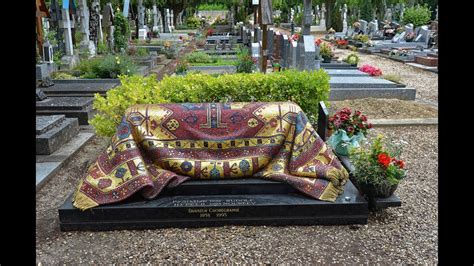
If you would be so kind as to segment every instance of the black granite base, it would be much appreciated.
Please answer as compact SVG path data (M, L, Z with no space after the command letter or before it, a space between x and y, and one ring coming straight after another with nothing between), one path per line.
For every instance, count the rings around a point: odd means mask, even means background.
M76 97L93 97L97 93L105 97L107 91L119 85L120 81L117 79L73 79L71 80L54 80L54 86L46 88L42 88L45 94L50 97L59 97L63 96Z
M60 116L44 117L37 117L36 122L36 155L48 155L53 153L74 137L79 133L79 129L78 120L75 118L64 118L64 114ZM49 121L45 121L49 119L50 117Z
M340 62L334 61L329 62L331 63L325 63L321 62L320 65L321 68L326 69L358 69L358 67L344 62L338 63Z
M154 200L145 200L139 195L119 204L114 204L96 207L82 212L71 205L71 195L59 209L60 228L64 231L75 230L89 230L146 229L168 227L191 227L216 226L232 224L237 225L304 225L327 224L335 225L348 224L366 224L369 211L367 202L359 193L350 181L346 184L345 191L335 202L326 202L313 199L296 192L286 184L262 180L246 179L242 180L216 180L206 184L199 180L189 181L173 190L169 190ZM183 195L192 190L196 194L209 193L206 195ZM271 192L286 192L282 194L269 193ZM255 192L246 194L237 194L242 192Z
M36 115L57 115L64 114L68 118L77 118L80 125L88 125L89 119L92 119L96 112L92 107L92 104L94 99L90 97L52 97L42 101L36 101Z

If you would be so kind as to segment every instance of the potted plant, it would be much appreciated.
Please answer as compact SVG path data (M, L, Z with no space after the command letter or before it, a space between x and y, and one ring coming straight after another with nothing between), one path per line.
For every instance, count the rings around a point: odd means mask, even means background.
M338 40L336 40L337 47L340 49L346 49L348 45L348 40L342 39Z
M323 63L330 63L332 58L334 55L334 54L331 47L328 43L321 43L320 48L320 54L323 59Z
M327 142L334 150L337 154L346 156L349 155L349 150L354 147L358 147L360 141L364 139L369 129L372 129L372 124L367 121L367 117L359 111L352 112L349 108L344 108L339 111L329 118L329 134L334 133L329 138Z
M359 56L357 54L353 53L350 54L344 59L344 63L345 62L353 66L357 66L357 65L359 61Z
M397 188L400 181L406 177L405 166L405 162L399 159L402 150L391 143L385 142L382 135L378 135L373 142L369 142L356 149L353 149L350 154L350 159L354 167L353 176L353 182L358 188L360 192L370 199L377 198L386 198L391 196Z
M278 63L273 63L272 65L274 73L275 72L279 72L281 68L280 64Z

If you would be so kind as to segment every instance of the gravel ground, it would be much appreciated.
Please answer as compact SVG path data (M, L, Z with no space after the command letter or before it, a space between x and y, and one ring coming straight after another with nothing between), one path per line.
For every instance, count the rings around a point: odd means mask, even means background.
M222 263L288 263L292 262L315 263L437 263L438 221L437 207L438 181L438 141L437 126L424 126L422 127L382 128L375 129L373 134L382 133L403 143L404 149L403 159L407 161L408 178L402 182L396 192L403 201L402 207L389 209L371 214L367 225L344 226L292 226L282 227L260 226L230 226L211 228L189 229L166 229L135 231L84 232L71 232L63 233L59 231L57 209L74 189L80 174L84 172L88 163L107 145L107 139L97 137L87 146L37 193L37 229L36 238L38 263L47 264L72 263L192 263L199 262Z

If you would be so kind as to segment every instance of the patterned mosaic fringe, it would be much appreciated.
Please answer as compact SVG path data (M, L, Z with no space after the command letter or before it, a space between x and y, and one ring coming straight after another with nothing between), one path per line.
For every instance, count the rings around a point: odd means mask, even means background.
M78 208L83 211L90 208L98 206L99 204L78 190L77 190L73 197L73 201L72 199L73 205L74 207ZM81 181L79 185L83 184L82 183L82 181Z

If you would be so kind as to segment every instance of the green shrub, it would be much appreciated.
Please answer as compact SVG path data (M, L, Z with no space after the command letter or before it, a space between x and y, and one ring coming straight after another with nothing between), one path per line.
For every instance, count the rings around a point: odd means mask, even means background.
M227 7L223 4L209 4L203 3L198 6L198 10L205 11L203 10L209 11L226 10L227 10Z
M252 73L252 72L256 67L254 62L252 58L249 53L249 50L246 48L239 48L237 55L237 61L235 62L236 70L237 73Z
M138 49L137 47L136 54L138 56L148 56L149 54L148 49L144 47L139 47Z
M115 78L119 75L130 75L136 73L137 66L127 57L123 56L108 55L104 57L98 57L88 60L82 60L74 69L79 72L79 75L83 78Z
M127 19L123 16L122 12L117 12L115 13L114 22L114 34L113 32L114 40L114 45L115 51L120 52L123 47L125 51L128 45L128 40L130 35L130 31L129 26Z
M318 106L319 101L327 101L329 97L329 76L323 69L311 72L291 70L269 74L257 73L251 73L227 74L214 76L206 74L189 73L185 76L165 76L161 81L157 81L156 76L152 75L148 77L132 76L120 76L121 85L109 90L106 98L95 94L94 108L99 112L90 122L95 128L99 135L112 136L126 109L135 104L167 103L204 102L222 102L230 99L236 102L243 102L260 101L265 102L286 101L290 100L298 104L306 113L311 122L315 122L317 118Z
M197 28L201 26L201 21L198 17L194 16L193 16L186 18L186 25L190 28Z
M186 72L189 68L189 65L187 61L186 60L182 60L180 61L179 61L177 65L176 72L178 74L182 74Z
M192 53L187 55L186 58L188 62L193 63L213 63L217 61L217 59L212 57L208 54L204 52L194 52Z
M344 60L344 62L345 62L352 65L357 65L359 61L359 57L356 53L352 53L348 55Z
M78 78L69 73L60 71L56 71L56 72L51 73L51 78L54 79L76 79Z
M414 27L417 27L425 25L431 20L431 12L427 5L423 5L425 6L416 6L405 9L403 17L403 24L407 24L412 23Z

